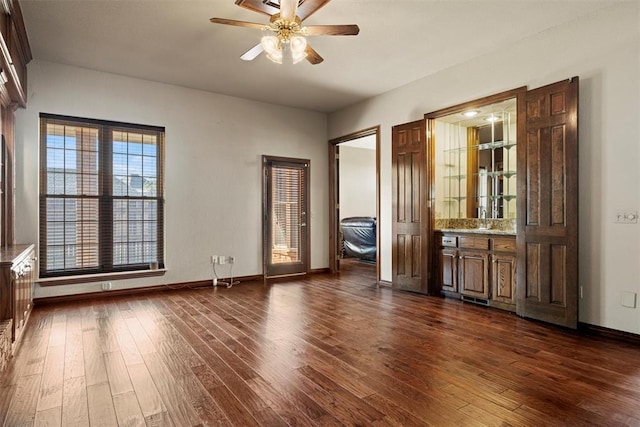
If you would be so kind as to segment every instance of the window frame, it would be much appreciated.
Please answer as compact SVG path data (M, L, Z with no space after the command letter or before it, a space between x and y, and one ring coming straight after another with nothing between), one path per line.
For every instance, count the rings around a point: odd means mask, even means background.
M165 266L164 239L164 163L165 131L164 127L76 117L44 113L40 113L40 141L39 236L39 278L50 284L73 282L73 278L107 276L113 279L134 277L140 275L156 275L163 274ZM81 200L98 199L97 266L47 270L47 202L48 198ZM47 124L56 124L97 129L97 195L57 193L48 194L47 133ZM155 196L143 195L114 195L113 187L114 177L118 175L114 170L113 159L114 154L113 147L114 133L121 131L155 136L156 178ZM116 251L114 243L114 226L116 219L114 212L114 205L117 200L134 201L156 201L155 251L157 255L154 266L146 260L128 264L114 264L114 255ZM126 219L127 225L136 220ZM138 241L126 240L127 245ZM63 221L67 224L67 217L63 215ZM144 246L144 237L140 243ZM143 218L140 223L146 224ZM128 179L132 176L127 173Z

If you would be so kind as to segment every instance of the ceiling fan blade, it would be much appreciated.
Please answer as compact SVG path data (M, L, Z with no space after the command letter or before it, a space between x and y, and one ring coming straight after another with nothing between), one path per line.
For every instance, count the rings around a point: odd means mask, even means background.
M264 53L264 49L260 43L255 46L243 54L240 58L242 60L247 61L251 61L258 57L263 51Z
M210 22L220 24L235 26L252 28L259 29L264 29L267 25L262 24L243 21L239 21L230 19L220 18L214 18L216 17L210 19Z
M306 31L307 35L313 36L322 35L355 35L359 34L359 27L354 24L350 25L312 25L306 27Z
M330 1L331 0L305 0L299 5L297 15L302 22Z
M298 7L298 0L280 0L280 17L286 20L291 21L295 21L297 11Z
M316 65L320 63L324 60L308 43L307 46L305 50L306 55L306 60L313 65Z
M246 9L256 12L265 14L270 16L279 13L279 7L274 6L272 2L259 0L236 0L235 4Z
M273 1L257 0L236 0L235 4L246 9L271 16L280 12L280 8ZM306 0L301 3L299 2L297 14L301 21L303 21L329 2L331 0Z

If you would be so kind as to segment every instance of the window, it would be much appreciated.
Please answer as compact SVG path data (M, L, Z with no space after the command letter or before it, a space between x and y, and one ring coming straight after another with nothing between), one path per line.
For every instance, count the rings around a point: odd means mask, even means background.
M163 197L163 166L164 128L41 114L40 244L40 277L50 277L150 269L150 263L157 263L162 268L164 264L163 237L164 202Z

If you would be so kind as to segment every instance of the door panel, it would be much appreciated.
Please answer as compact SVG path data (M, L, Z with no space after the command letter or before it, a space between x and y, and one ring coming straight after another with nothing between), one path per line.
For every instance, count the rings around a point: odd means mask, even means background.
M460 292L465 295L486 299L489 299L488 260L488 254L479 252L473 252L459 251L459 262L458 266L460 274Z
M309 160L301 159L292 159L263 156L263 169L264 173L263 192L263 261L264 273L266 277L273 277L307 273L309 260L309 230L307 214L309 205Z
M394 288L416 292L427 293L428 286L429 248L429 228L426 183L428 167L424 120L393 127L392 138L392 179L393 215L392 280Z
M510 304L515 304L515 288L516 260L515 256L509 255L492 255L492 284L493 288L492 299L498 301Z
M520 315L576 329L578 318L578 177L578 133L577 128L578 106L578 77L573 79L526 92L521 110L525 112L519 119L525 131L524 148L518 151L518 252L518 263L525 268L518 268L518 296L517 311Z
M451 292L458 292L457 279L457 249L441 249L440 254L440 262L442 274L441 282L442 289Z

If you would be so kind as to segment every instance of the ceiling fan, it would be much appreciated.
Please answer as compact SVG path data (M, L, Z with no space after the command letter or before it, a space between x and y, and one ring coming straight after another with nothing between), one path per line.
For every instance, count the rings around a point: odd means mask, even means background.
M356 35L360 32L358 25L318 25L302 26L302 22L331 0L236 0L236 4L241 7L271 16L269 24L264 24L220 18L210 18L212 23L259 29L271 32L275 34L262 37L261 42L242 55L241 59L251 61L265 51L270 60L277 63L290 62L296 63L305 59L313 65L321 63L324 59L306 42L306 36L337 35Z

